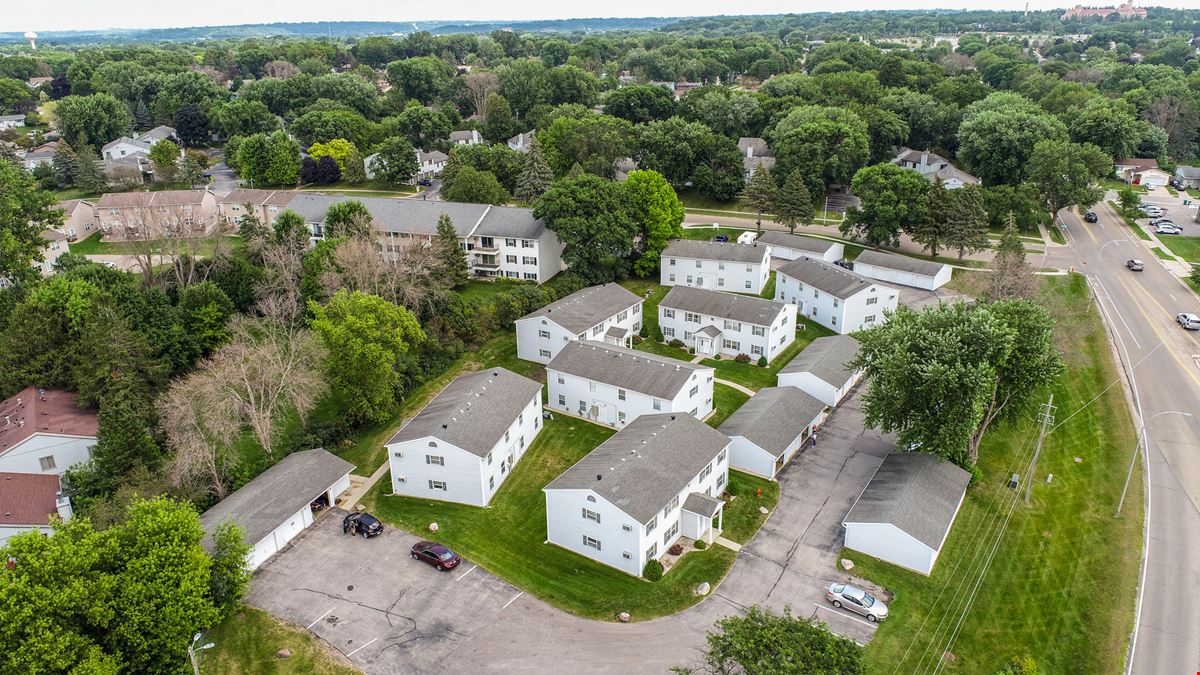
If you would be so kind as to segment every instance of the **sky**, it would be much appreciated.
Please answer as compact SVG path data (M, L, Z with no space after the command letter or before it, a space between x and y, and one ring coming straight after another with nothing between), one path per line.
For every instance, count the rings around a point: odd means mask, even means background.
M394 0L353 0L345 4L323 0L204 0L200 2L149 0L3 0L6 6L0 14L0 31L78 30L104 28L161 28L254 23L345 20L407 21L414 20L523 20L600 17L701 16L730 14L731 3L726 0L608 0L593 3L567 2L560 0L457 0L451 3L428 2L398 2ZM836 10L908 9L935 6L956 9L1022 9L1026 0L837 0ZM740 0L734 5L737 14L774 14L794 12L830 11L832 3L809 0ZM1053 9L1075 4L1078 0L1028 0L1030 9ZM1157 0L1147 5L1200 8L1200 0ZM1102 0L1089 0L1085 4L1105 4Z

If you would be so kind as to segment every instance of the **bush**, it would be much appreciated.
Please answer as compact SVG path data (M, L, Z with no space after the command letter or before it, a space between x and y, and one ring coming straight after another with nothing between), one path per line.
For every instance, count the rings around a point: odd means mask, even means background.
M663 573L663 565L657 560L649 560L644 567L642 575L645 579L652 582L656 582L662 579Z
M700 539L694 542L694 547L698 550L703 550L707 548L707 544L704 540Z
M769 364L765 356L760 356L757 362L757 366L765 368Z
M675 338L668 343L670 347L680 348L684 348L684 343L680 340Z
M647 338L649 335L648 327L644 324L639 328L638 336L642 338Z
M741 364L745 364L749 363L751 359L749 355L743 353L739 353L734 360L737 363Z
M679 555L683 552L683 548L681 544L677 543L668 548L668 553L671 555Z

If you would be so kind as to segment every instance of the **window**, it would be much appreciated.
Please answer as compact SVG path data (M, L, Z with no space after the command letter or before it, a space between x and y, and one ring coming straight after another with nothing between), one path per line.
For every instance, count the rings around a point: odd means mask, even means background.
M53 455L39 458L40 467L42 471L50 471L56 469L56 461Z
M831 324L836 326L837 324L837 318L836 316L832 316L831 319Z
M839 300L836 298L834 298L833 303L833 307L836 308L839 306Z
M675 313L673 309L669 309L663 308L663 314L664 318L675 318Z
M426 463L430 465L444 466L444 457L436 455L430 455L426 454Z
M720 287L724 287L725 285L725 278L723 277L719 277L718 280L718 286Z
M723 473L719 476L716 484L717 488L721 488L725 483L726 479L726 475Z
M687 280L687 285L692 285L693 283L693 276L691 275L687 275L686 282Z
M591 333L592 337L596 337L601 333L603 329L603 325L598 325L592 328Z
M698 481L702 481L708 477L712 473L714 464L710 463L699 474Z
M597 523L601 523L600 515L599 513L583 507L582 512L582 518L593 521Z
M632 526L626 523L622 525L622 530L626 532L631 532L632 530Z
M539 349L539 354L541 357L549 359L552 356L550 351L546 349Z
M724 462L727 456L727 450L722 450L719 454L717 458L717 464Z
M506 430L504 436L504 438L506 443L510 441L510 430Z
M562 374L558 374L557 377L557 384L561 385L565 383L564 377Z
M745 283L744 287L747 289L751 289L752 287L752 283L750 280L746 280Z
M523 435L519 438L519 449L523 449L525 446L525 439Z
M867 315L864 319L864 323L871 323L875 321L876 319L876 315Z
M598 388L597 382L593 381L589 381L589 391L593 393L597 392Z
M725 270L725 263L721 260L718 264L718 269L721 270Z
M698 392L698 385L692 387L689 393L689 396L695 396Z
M700 260L696 260L695 262L695 266L698 270L702 268L702 261Z
M664 533L663 540L664 546L668 544L671 540L678 532L679 525L679 521L675 521L669 529Z
M654 399L652 405L654 410L658 411L662 411L662 401L658 399Z
M676 259L672 258L670 259L669 260L669 266L675 266L676 264Z
M765 327L759 326L752 326L752 335L761 337L765 335L766 331Z
M723 339L723 345L724 349L736 352L740 350L740 342L727 339Z
M657 517L653 517L645 526L646 534L648 535L656 528L657 524Z
M628 316L628 310L622 310L617 316L616 321L621 322L627 320Z
M622 401L624 401L627 399L626 392L624 389L618 389L618 399Z
M761 346L755 345L751 348L752 354L760 356L763 355L763 350Z
M657 553L657 544L655 543L648 548L646 552L646 559L649 560L654 559Z
M752 265L748 264L746 266L746 272L748 273L752 273L753 269Z
M488 486L489 484L489 490L494 490L495 486L495 478L496 477L493 476L489 477L489 479Z
M813 291L813 297L815 298L819 298L819 292L818 290L814 288Z
M618 423L620 424L624 424L626 420L626 413L623 411L618 411Z
M447 487L446 482L442 481L432 480L428 480L429 489L434 490L446 491Z
M669 278L670 283L671 281L672 283L676 281L676 278L674 273L670 273L668 278Z
M526 256L522 256L522 264L527 265L538 265L537 257Z
M868 297L865 304L868 305L877 304L878 300L878 296L871 296L873 297Z
M506 263L511 264L516 264L517 262L517 258L519 258L515 255L506 255Z
M698 314L687 312L685 315L685 321L695 323L699 323L701 320L701 316Z
M537 273L531 273L527 272L522 275L525 280L537 281Z
M594 503L597 501L594 495L589 495L586 497L586 501Z
M740 332L741 328L740 322L728 320L724 320L723 324L724 326L724 330L728 330L738 332Z
M583 416L586 412L586 402L580 399L578 407L578 413Z
M505 245L511 247L515 247L517 246L517 242L515 238L506 238L505 241Z
M393 452L393 456L396 458L402 459L404 457L404 453L402 452L396 451L398 452ZM90 450L90 445L89 448Z
M691 340L693 336L692 332L688 331L684 331L683 337L684 341Z
M668 517L673 510L678 507L679 503L679 495L676 495L671 501L667 503L663 510L663 516L664 518Z
M675 335L675 330L671 327L664 327L661 329L664 337L673 338Z
M563 394L559 394L558 397L558 404L561 408L566 406L565 399L565 395Z
M585 547L593 548L598 551L602 550L601 549L601 542L597 539L583 535L583 543Z
M521 248L534 248L534 242L530 240L521 240Z

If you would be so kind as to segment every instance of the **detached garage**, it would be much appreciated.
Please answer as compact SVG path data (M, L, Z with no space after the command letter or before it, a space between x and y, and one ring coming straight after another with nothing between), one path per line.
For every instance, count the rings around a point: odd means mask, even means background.
M802 447L829 412L829 408L819 400L793 387L768 387L760 390L722 424L718 430L730 438L730 467L772 479Z
M210 548L212 535L220 525L228 521L236 522L244 529L246 541L252 544L248 556L250 568L255 570L314 521L314 510L334 506L337 498L350 487L350 473L355 465L319 448L290 454L200 516L201 524L207 534L204 545Z
M786 260L793 260L802 256L819 259L825 262L832 263L842 258L844 254L844 246L841 242L774 231L766 231L759 237L758 242L771 245L771 257Z
M899 566L927 575L931 572L964 498L971 474L959 467L934 455L923 453L892 453L886 457L844 520L845 546Z
M856 358L860 343L853 337L846 334L816 338L795 358L780 370L777 376L777 382L780 387L788 386L797 388L831 407L837 406L862 377L862 372L846 366Z
M951 265L875 251L864 251L854 260L853 271L868 278L929 290L936 290L950 281L952 272Z

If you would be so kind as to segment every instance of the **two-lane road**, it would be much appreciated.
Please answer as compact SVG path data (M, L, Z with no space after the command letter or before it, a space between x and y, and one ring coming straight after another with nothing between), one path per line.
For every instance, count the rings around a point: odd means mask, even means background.
M1138 675L1194 673L1200 671L1200 397L1200 332L1182 330L1175 321L1175 315L1182 312L1200 313L1200 300L1168 271L1107 204L1101 203L1095 209L1101 221L1090 225L1073 213L1063 212L1070 246L1048 253L1047 263L1065 268L1071 266L1086 275L1100 302L1135 394L1135 424L1144 425L1147 476L1149 489L1146 557L1138 594L1138 618L1132 640L1130 672ZM1133 257L1145 262L1144 272L1129 272L1124 262Z

